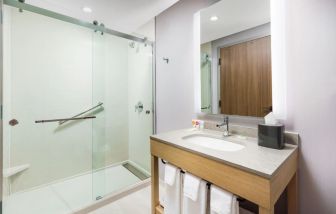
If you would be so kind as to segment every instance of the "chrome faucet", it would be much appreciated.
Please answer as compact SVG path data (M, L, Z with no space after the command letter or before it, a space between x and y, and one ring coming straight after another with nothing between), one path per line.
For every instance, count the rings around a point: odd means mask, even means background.
M215 125L217 126L215 127L221 127L226 125L226 131L225 129L223 135L225 136L229 136L229 118L228 116L224 116L224 120L223 123Z

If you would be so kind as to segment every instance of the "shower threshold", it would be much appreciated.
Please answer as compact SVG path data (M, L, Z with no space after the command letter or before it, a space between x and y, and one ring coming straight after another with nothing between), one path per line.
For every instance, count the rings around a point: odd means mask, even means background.
M16 214L20 213L31 214L59 214L82 213L88 213L83 211L89 211L104 205L126 195L134 189L147 184L149 180L149 174L142 170L129 160L121 163L91 172L83 174L49 184L38 187L25 191L11 194L11 195L4 198L3 204L4 214ZM97 191L95 191L104 188L104 194L99 201L94 200L101 195L96 195Z

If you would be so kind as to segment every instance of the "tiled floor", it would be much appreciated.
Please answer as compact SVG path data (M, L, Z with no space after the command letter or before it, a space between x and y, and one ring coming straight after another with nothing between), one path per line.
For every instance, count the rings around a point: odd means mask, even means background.
M84 175L45 187L22 193L12 195L12 197L4 202L5 206L5 210L4 214L70 214L75 210L88 204L91 202L92 194L92 188L86 188L91 187L92 179L92 175ZM146 187L128 195L88 214L150 214L151 204L151 192L150 185ZM104 179L109 182L105 187L111 192L126 186L137 183L140 180L123 167L118 165L117 167L109 168L104 172L100 172L100 176L104 175ZM160 180L160 193L164 194L164 185ZM252 213L242 209L240 209L240 214L252 214Z
M110 193L140 182L140 180L125 168L119 165L114 167L110 167L92 174L86 174L49 185L23 192L13 194L8 198L4 199L4 214L67 214L72 212L91 203L97 192L98 191L108 193Z
M142 189L138 191L128 195L116 201L98 209L88 214L150 214L151 212L151 187L149 186L147 187ZM253 214L253 213L241 208L240 207L239 212L241 214ZM163 190L164 188L162 183L160 183L160 190Z
M150 186L149 186L140 190L118 200L105 206L90 213L91 214L144 214L150 214L151 204L150 200L151 196Z

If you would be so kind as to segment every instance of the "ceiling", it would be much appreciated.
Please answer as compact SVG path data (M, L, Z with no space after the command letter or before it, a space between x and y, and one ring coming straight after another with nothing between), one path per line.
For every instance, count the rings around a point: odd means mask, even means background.
M201 20L201 44L227 36L250 28L270 22L270 0L222 0L215 4L214 4L200 12ZM217 16L219 20L215 21L211 21L210 18L212 16Z
M30 4L50 10L85 21L91 22L96 19L100 23L104 23L106 27L122 32L130 34L136 31L151 20L160 13L178 1L179 0L26 0L26 3ZM84 13L81 9L85 6L92 8L92 13Z

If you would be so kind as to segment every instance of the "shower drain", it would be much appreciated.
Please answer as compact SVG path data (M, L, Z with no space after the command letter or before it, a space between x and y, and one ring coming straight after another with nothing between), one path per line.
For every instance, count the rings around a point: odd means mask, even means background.
M96 200L99 200L103 198L102 196L98 196L97 195Z

